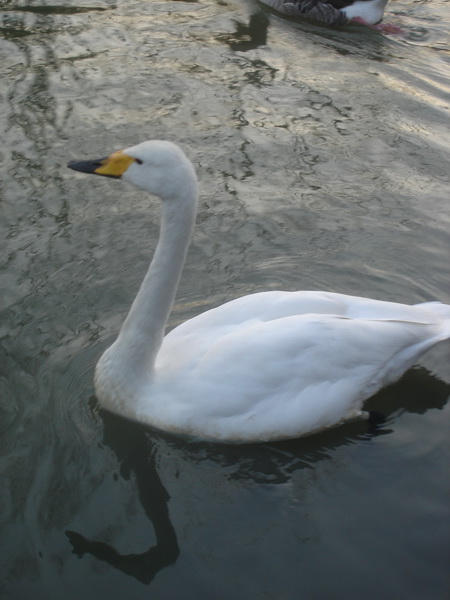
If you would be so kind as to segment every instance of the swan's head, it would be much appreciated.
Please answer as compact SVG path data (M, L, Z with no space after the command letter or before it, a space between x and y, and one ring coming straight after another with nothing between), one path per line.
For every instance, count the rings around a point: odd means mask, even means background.
M85 161L69 161L68 167L84 173L91 173L103 176L122 179L131 183L137 187L163 199L172 199L184 194L189 190L196 196L197 191L196 175L192 164L180 148L171 142L158 140L150 140L126 149L117 151L105 158Z

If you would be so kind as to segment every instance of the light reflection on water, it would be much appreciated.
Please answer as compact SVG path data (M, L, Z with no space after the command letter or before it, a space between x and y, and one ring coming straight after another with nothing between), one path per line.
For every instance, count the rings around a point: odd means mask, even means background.
M436 299L449 302L448 210L448 4L393 2L388 20L399 20L408 33L404 39L392 39L361 30L338 31L282 20L244 2L98 2L91 4L5 2L1 7L0 60L3 82L1 111L4 145L0 157L5 175L0 226L8 245L2 263L1 380L2 444L2 593L9 598L77 596L142 598L145 583L157 597L296 598L444 598L445 584L443 557L447 548L444 447L450 376L447 344L434 349L399 384L372 399L372 406L387 413L389 423L376 435L357 425L282 444L232 448L186 443L155 434L111 416L101 415L91 395L94 362L116 333L145 269L158 232L158 206L118 183L82 181L65 170L69 158L100 155L151 136L171 139L186 147L198 170L201 186L200 211L171 326L227 299L262 289L327 289L408 302Z

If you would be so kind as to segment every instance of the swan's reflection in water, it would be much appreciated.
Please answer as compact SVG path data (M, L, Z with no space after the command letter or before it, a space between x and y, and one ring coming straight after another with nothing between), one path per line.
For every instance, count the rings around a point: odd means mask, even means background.
M157 543L142 554L120 554L111 546L100 541L93 541L74 531L66 532L75 552L80 558L87 553L107 563L126 574L134 577L144 584L149 584L160 570L176 562L179 554L177 536L170 520L168 508L169 495L162 483L158 473L155 448L147 429L140 425L126 420L113 414L102 411L104 426L104 443L114 451L120 464L120 475L126 479L134 477L140 502L146 515L154 527Z
M180 553L175 530L171 522L168 508L169 496L158 473L158 448L169 447L182 462L198 466L205 461L215 463L223 472L223 479L238 480L251 485L276 485L288 482L300 469L314 469L319 462L333 459L335 451L342 446L370 443L376 437L391 434L396 421L403 412L421 414L431 409L443 409L450 395L450 386L437 378L424 368L418 367L408 371L400 381L379 393L366 403L367 408L383 412L387 419L385 423L372 429L362 422L356 422L305 438L274 443L239 446L184 441L178 438L165 435L101 410L104 426L104 443L113 450L120 465L120 475L126 479L131 477L135 480L140 502L155 531L157 544L141 554L119 554L112 546L100 541L89 540L79 533L72 531L66 532L73 547L73 552L80 557L89 554L145 584L150 584L160 570L175 563ZM208 515L208 507L204 507L204 513Z
M269 18L262 12L257 12L249 17L249 24L236 20L234 21L235 27L235 32L228 34L219 34L214 37L219 41L225 43L229 46L231 50L236 51L244 52L255 49L266 44L269 24Z

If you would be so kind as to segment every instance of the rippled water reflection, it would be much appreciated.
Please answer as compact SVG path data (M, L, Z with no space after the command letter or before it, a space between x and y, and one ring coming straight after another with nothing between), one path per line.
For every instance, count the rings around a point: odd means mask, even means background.
M264 289L326 289L407 302L437 299L449 303L448 231L449 227L449 4L443 0L391 2L385 19L405 28L405 38L387 37L356 27L340 31L280 19L248 0L181 2L114 1L40 2L0 1L2 169L1 233L8 245L2 256L1 393L2 462L0 595L10 600L34 598L165 598L290 598L443 599L448 591L444 560L448 548L445 462L450 380L448 344L435 348L401 382L371 400L372 407L388 414L388 424L375 435L359 424L290 443L233 448L183 443L98 412L92 388L93 365L118 329L145 270L158 230L158 205L120 184L80 179L64 167L70 158L99 155L153 136L171 139L185 147L198 169L201 186L200 213L171 325L234 296Z

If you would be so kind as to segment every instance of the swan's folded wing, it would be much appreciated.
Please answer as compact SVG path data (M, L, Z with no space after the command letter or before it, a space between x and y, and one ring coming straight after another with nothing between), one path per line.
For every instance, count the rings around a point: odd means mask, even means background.
M165 343L178 345L178 336L197 335L207 331L216 331L218 337L223 334L256 322L278 320L286 317L310 314L320 314L332 316L346 316L355 319L393 320L430 323L440 314L450 319L450 309L442 305L444 313L435 308L439 303L427 303L415 306L323 291L272 291L246 295L230 301L210 310L204 312L184 322L166 336Z
M170 356L164 354L162 387L167 391L171 386L170 381L175 382L169 394L177 398L176 409L179 415L189 414L193 425L210 432L219 427L215 435L226 437L227 431L240 432L243 438L251 431L260 436L276 437L275 430L283 431L285 436L299 435L337 424L362 406L363 401L383 386L398 378L426 349L435 343L438 332L437 325L400 321L356 320L344 317L317 315L285 317L275 321L256 322L219 336L211 334L210 340L178 337L178 344L171 368Z

